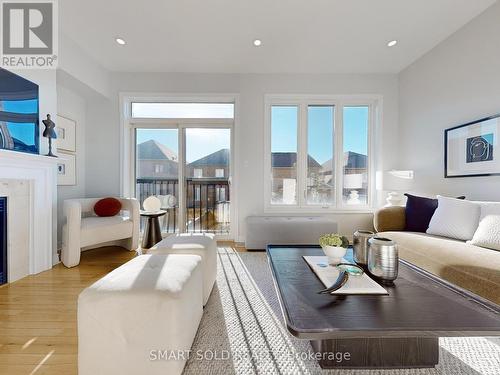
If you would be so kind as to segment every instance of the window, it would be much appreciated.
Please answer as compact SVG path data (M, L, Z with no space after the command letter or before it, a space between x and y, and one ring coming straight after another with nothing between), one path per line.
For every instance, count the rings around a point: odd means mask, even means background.
M218 167L215 171L215 177L218 178L223 178L224 176L224 169L219 169Z
M156 175L157 174L163 173L164 169L164 166L160 164L156 164L154 167Z
M368 130L369 106L345 106L343 113L343 150L344 154L343 167L343 202L349 205L366 205L368 201Z
M297 204L297 144L298 106L273 106L271 110L271 171L272 175L271 204L293 205Z
M201 169L193 169L193 177L196 178L202 178L203 176L203 170Z
M372 113L377 104L377 98L325 97L314 97L266 96L267 123L266 158L266 170L271 172L266 177L266 209L303 209L307 210L338 209L367 209L370 205L370 151L369 142Z
M334 173L335 169L333 154L334 130L334 106L308 106L307 127L307 204L316 205L332 205L334 202L334 187L335 177Z
M220 119L234 119L234 103L180 103L158 102L151 102L147 103L139 102L132 102L131 106L132 116L134 118L174 118L185 119L189 118Z

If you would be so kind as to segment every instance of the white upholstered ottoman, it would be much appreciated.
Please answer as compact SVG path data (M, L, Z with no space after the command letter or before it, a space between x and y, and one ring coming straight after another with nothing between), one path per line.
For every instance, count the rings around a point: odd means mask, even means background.
M217 276L217 244L213 234L205 233L184 233L172 235L164 239L148 250L148 254L194 254L202 257L203 285L203 306L207 303Z
M181 374L186 361L176 354L177 360L157 357L157 351L165 351L179 353L190 349L194 339L203 312L203 308L201 257L194 255L142 255L133 259L102 278L81 293L78 300L78 361L79 375L119 374L123 375L152 374Z

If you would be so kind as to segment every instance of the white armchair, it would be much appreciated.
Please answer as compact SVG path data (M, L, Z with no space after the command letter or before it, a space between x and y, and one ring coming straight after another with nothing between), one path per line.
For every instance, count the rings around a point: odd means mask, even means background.
M93 210L95 203L102 198L90 198L86 199L73 199L65 200L63 206L64 214L66 221L63 230L61 261L67 267L72 267L79 264L81 251L93 248L112 245L125 247L129 250L136 250L138 247L140 224L139 204L137 200L132 198L117 198L122 203L122 211L118 215L110 217L100 217L96 216Z

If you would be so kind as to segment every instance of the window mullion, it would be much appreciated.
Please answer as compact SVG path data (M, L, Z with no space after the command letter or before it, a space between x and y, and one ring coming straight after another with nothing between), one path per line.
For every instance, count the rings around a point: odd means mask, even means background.
M302 208L307 206L306 198L307 178L307 107L307 103L302 102L299 107L299 112L298 143L298 157L297 168L298 190L298 205Z
M343 115L344 107L342 103L336 105L335 118L335 128L334 137L335 141L334 145L335 169L335 180L334 184L335 188L335 208L339 209L343 207L343 165L344 161L343 144Z

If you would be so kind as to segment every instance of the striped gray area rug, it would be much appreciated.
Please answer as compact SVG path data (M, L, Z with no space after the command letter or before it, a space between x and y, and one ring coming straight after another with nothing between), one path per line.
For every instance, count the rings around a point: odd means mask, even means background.
M500 375L500 340L496 338L440 338L440 361L438 367L431 369L386 370L322 370L313 358L309 358L312 350L308 341L297 339L290 335L284 326L280 309L266 257L264 252L237 253L231 248L219 247L217 282L205 310L184 374L234 374L238 375L257 374L303 374L388 375L392 374L413 375L437 375L445 374Z

